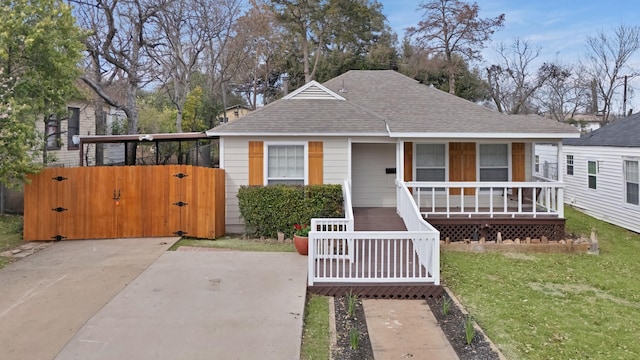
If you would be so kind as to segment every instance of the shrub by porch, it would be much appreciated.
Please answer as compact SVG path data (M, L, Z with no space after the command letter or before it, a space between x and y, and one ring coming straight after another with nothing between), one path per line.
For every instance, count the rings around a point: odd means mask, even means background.
M328 184L324 185L295 186L291 185L251 186L242 186L239 190L237 195L239 202L240 213L245 222L246 235L258 237L262 236L275 238L278 232L282 232L288 237L292 237L295 224L310 224L311 218L336 218L344 216L342 186Z

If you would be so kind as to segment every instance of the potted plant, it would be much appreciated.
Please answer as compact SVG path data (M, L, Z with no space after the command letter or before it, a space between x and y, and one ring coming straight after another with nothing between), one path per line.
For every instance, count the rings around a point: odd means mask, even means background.
M309 225L305 224L294 224L294 236L293 238L295 247L299 254L304 255L308 255L308 235L311 229Z

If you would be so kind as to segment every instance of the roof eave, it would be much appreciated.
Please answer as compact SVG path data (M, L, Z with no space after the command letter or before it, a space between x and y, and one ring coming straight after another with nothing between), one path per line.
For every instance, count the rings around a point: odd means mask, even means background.
M411 132L390 132L390 137L405 138L453 138L476 139L494 139L498 138L511 139L551 139L576 138L580 138L580 133L518 133L504 133L506 132L486 133L450 132L425 132L421 133Z

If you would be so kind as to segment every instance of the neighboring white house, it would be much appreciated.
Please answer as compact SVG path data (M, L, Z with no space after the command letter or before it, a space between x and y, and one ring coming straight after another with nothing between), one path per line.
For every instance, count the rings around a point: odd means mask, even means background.
M563 140L562 161L562 169L566 185L565 192L565 202L581 209L586 213L597 218L636 232L640 232L639 170L640 160L640 113L618 120L604 127L589 133L578 139L567 139Z
M66 105L69 112L68 118L61 119L50 117L45 127L44 121L37 121L36 126L36 131L45 136L48 155L53 155L53 160L49 162L47 166L71 167L80 165L80 151L78 136L95 134L95 113L93 105L89 102L81 100L73 100ZM106 144L104 152L104 164L115 164L124 162L124 150L111 144ZM107 113L107 133L112 134L114 129L121 127L116 124L123 124L124 116L123 112L110 107L104 109ZM95 163L95 151L85 151L85 164Z

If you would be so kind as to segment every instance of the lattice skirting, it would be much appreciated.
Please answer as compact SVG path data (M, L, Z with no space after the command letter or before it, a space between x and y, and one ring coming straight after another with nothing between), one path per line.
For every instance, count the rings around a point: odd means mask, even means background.
M444 240L448 237L450 241L479 240L482 236L488 241L496 240L499 231L503 240L510 239L515 240L516 238L523 239L529 238L534 239L539 239L544 236L551 240L561 240L565 238L565 219L491 219L427 219L427 221L440 231L440 239Z
M441 285L423 284L394 284L374 285L352 284L316 284L316 285L308 287L308 291L315 294L330 296L342 296L350 293L358 296L362 298L378 299L425 299L432 296L440 296L445 292Z

